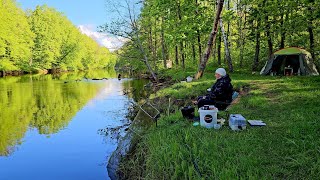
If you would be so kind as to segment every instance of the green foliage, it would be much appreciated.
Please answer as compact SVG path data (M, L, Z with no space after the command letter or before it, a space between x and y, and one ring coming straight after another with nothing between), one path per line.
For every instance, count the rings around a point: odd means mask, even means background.
M37 6L34 11L28 10L26 14L18 7L15 1L11 0L1 0L0 3L0 54L0 70L5 71L20 70L29 72L38 69L80 70L110 67L114 67L116 60L115 55L111 54L108 49L99 45L91 38L83 34L61 13L52 8L45 6Z
M269 47L268 40L270 40L272 47L272 51L276 51L283 45L284 47L297 46L305 49L315 54L315 62L320 66L320 39L319 34L320 26L319 15L320 3L317 1L297 0L281 1L275 0L269 1L255 0L251 1L243 0L235 1L225 0L222 17L229 43L232 58L235 69L244 69L250 72L254 62L255 54L257 53L256 44L260 43L257 65L258 69L263 66L268 57ZM143 2L143 7L138 21L140 26L141 39L149 59L151 59L153 67L160 70L164 68L163 60L172 60L176 71L182 70L182 54L184 54L185 64L185 68L193 68L195 71L198 66L200 57L207 46L208 36L212 28L216 8L215 1L193 0L194 1L178 0L174 1L166 0L147 0ZM218 42L216 42L211 58L208 62L214 62L214 67L223 66L227 67L227 63L224 57L225 46L222 42L221 47L222 65L217 63ZM134 54L133 49L134 45L130 41L120 54L124 55L129 54ZM137 64L136 61L128 61L126 66L140 66L144 68L143 64ZM314 48L311 47L310 34L310 28L313 32ZM256 39L257 34L261 34L258 43ZM139 55L136 59L140 59ZM118 60L123 61L123 58Z
M13 70L18 70L18 67L14 65L14 63L8 59L7 58L3 58L0 62L0 71L8 70L12 71Z
M257 179L317 179L320 171L318 161L320 157L319 150L319 118L319 98L320 94L319 87L320 77L291 77L287 78L265 77L240 74L232 74L233 84L236 86L251 85L251 90L248 95L241 97L239 102L230 109L231 113L239 113L248 119L261 119L267 123L267 127L257 128L248 127L245 131L233 132L226 125L219 130L209 129L198 127L193 127L192 123L183 118L179 110L169 115L163 115L158 122L158 127L154 126L146 132L141 141L130 158L124 161L126 165L121 167L121 171L125 173L125 178L130 179ZM191 90L195 94L203 93L204 88L195 88L195 85L204 84L209 84L207 77L197 82L174 85L157 93L157 97L178 97L188 101L192 95Z
M11 0L0 0L0 20L1 18L0 27L0 70L16 70L22 68L23 64L27 64L31 58L32 53L31 48L33 44L34 33L30 30L30 26L28 23L27 18L25 14L22 10L17 7L15 2Z
M85 35L80 33L78 29L63 15L53 9L46 6L38 6L33 12L30 17L32 28L36 35L35 42L35 46L33 50L34 54L33 58L34 60L34 66L47 69L54 69L54 68L66 70L75 70L92 69L115 66L115 59L107 49L99 46L94 40Z

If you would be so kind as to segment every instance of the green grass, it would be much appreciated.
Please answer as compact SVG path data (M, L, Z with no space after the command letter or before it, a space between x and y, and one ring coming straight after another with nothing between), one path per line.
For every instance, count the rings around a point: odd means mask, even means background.
M239 113L248 119L261 119L267 123L267 127L255 128L249 127L245 130L240 132L233 132L226 125L219 130L209 129L198 127L193 127L192 123L182 118L178 110L168 116L162 116L157 127L151 127L145 134L133 153L125 159L120 169L124 174L124 178L133 179L141 178L146 179L317 179L320 175L320 127L319 123L320 117L320 77L292 77L288 78L252 76L251 75L233 74L232 76L234 86L250 85L251 91L246 96L242 96L239 102L231 107L231 113ZM203 79L190 83L179 83L160 91L152 98L166 97L181 98L189 100L193 97L205 92L206 87L211 86L213 74L208 74Z

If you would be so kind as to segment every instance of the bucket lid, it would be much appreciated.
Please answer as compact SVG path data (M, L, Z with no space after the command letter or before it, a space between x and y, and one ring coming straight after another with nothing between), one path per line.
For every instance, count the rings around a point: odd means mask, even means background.
M214 113L218 112L218 109L217 108L209 110L204 110L200 108L199 108L198 112L203 112L203 113L207 112L208 113L213 112Z

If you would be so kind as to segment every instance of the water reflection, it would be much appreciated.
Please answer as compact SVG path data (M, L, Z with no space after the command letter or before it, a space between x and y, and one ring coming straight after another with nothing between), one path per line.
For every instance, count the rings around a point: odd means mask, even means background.
M141 99L145 99L149 92L143 86L149 82L148 80L134 80L125 78L120 80L112 79L114 80L105 81L104 80L105 84L98 96L95 98L101 100L106 99L107 102L112 102L114 106L120 102L122 103L122 108L109 108L104 111L104 117L111 119L117 119L121 123L117 125L113 124L111 126L102 128L98 130L98 134L99 134L107 141L111 139L118 142L119 138L124 135L126 131L130 124L130 120L132 120L135 113L136 109L134 109L137 101L138 103Z
M105 166L108 158L115 149L119 137L124 134L131 121L125 116L130 113L132 103L138 101L147 94L142 88L148 81L124 79L118 80L115 72L96 71L91 73L83 72L54 75L43 75L0 78L0 179L104 179L108 178ZM98 81L94 81L88 78L108 78Z
M123 93L134 100L135 102L139 102L142 99L146 99L144 98L148 97L151 92L149 89L145 88L145 86L148 82L148 80L139 80L137 81L127 81L123 82L123 86L124 88Z
M53 134L64 128L75 114L87 101L95 96L99 89L99 86L82 82L78 82L66 83L59 81L53 79L52 75L48 75L44 76L34 76L14 77L0 78L0 110L1 114L0 119L0 156L8 156L15 150L14 146L17 144L21 144L21 140L28 129L27 127L36 128L40 134Z
M72 81L73 80L80 80L84 78L85 79L101 79L105 78L106 79L111 78L115 78L117 74L114 70L94 70L90 71L83 71L67 73L60 74L56 74L53 76L54 78L55 79Z

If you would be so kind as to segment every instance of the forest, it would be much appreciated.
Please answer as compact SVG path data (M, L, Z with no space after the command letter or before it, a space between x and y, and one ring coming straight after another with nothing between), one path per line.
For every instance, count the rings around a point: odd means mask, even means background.
M222 2L223 6L217 31L217 35L212 48L212 55L209 62L210 66L219 66L228 67L230 71L242 71L253 72L260 71L263 65L273 52L286 47L299 47L308 50L311 54L315 63L319 70L320 59L319 22L320 12L320 1L310 0L273 0L269 1L265 0L227 0L223 1L205 0L177 0L173 1L165 0L144 0L141 6L141 13L137 17L134 13L133 6L127 1L127 5L122 6L124 10L121 12L127 11L125 18L113 23L113 27L108 26L106 31L132 39L118 52L121 60L117 62L123 66L127 66L134 69L144 69L147 67L142 63L147 59L152 69L156 72L159 70L168 68L194 70L198 67L202 56L208 45L208 39L216 16L217 6L218 2ZM123 30L119 30L121 26L131 27L132 31Z
M37 72L45 70L62 71L70 70L68 71L113 67L116 61L115 56L111 54L107 48L101 46L91 38L81 33L78 28L69 21L66 16L52 8L45 6L38 6L33 10L29 10L23 11L14 0L0 0L0 7L0 75L4 75L4 73Z
M147 0L138 2L139 14L129 21L131 6L121 6L129 13L124 18L108 24L108 29L101 30L130 39L117 53L118 58L109 52L107 48L99 46L94 40L83 34L61 13L52 8L45 6L39 6L34 10L23 11L14 0L1 0L0 9L0 70L2 74L6 71L23 71L28 72L46 70L80 70L119 66L141 71L149 70L156 71L173 67L176 69L196 69L199 65L204 52L207 47L209 35L215 19L217 7L217 1L209 0L194 0L190 1L182 0L171 1L165 0ZM262 0L228 0L222 1L223 6L215 40L213 45L210 63L214 62L215 66L227 66L231 72L235 70L259 71L271 54L277 50L286 47L299 47L307 50L311 53L314 62L319 68L320 62L319 29L320 2L313 0L274 0L270 1ZM144 65L145 57L149 61L150 67ZM138 38L141 46L137 44Z

